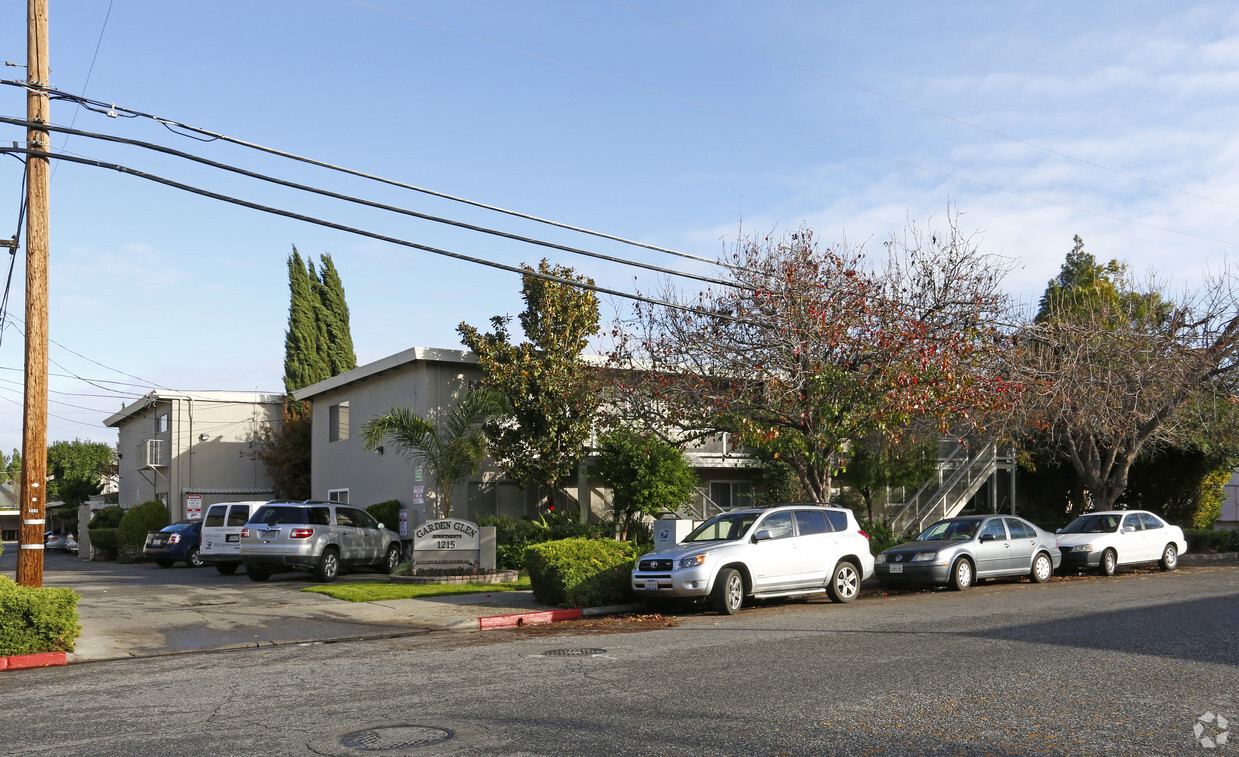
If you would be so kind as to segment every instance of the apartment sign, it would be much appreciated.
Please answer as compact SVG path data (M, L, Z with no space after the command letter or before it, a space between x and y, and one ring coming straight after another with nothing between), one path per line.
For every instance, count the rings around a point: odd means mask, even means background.
M451 551L468 550L475 551L480 549L480 529L475 523L456 519L443 519L424 523L414 531L414 551Z

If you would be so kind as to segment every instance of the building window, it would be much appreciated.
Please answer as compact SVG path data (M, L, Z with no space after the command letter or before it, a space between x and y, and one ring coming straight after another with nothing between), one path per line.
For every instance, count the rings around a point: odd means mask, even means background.
M157 417L157 433L167 433L170 429L170 416L167 412Z
M328 491L328 501L333 503L344 504L349 504L349 489L334 489Z
M329 413L330 441L334 442L348 439L350 434L349 421L349 403L346 401L330 406Z
M726 509L740 507L752 507L754 502L753 497L753 483L748 481L710 481L710 498L719 508Z

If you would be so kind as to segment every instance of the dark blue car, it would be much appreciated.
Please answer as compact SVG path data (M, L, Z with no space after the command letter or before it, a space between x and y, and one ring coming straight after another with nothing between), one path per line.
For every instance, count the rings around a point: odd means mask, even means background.
M179 561L186 562L189 567L201 567L204 563L199 554L202 523L201 519L183 521L169 525L158 531L148 532L142 555L147 559L151 560L161 567L167 568Z

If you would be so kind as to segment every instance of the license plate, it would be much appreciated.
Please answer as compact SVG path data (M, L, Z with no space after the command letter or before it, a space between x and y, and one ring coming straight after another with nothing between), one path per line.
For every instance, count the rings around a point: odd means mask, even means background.
M645 590L650 591L654 591L658 590L658 582L655 580L647 580L645 583Z
M259 533L260 536L265 539L274 539L279 535L280 531L278 529L274 530L260 530Z
M226 534L226 542L239 542L239 538L240 538L239 534Z
M893 574L903 573L903 565L895 564L890 566L889 572Z

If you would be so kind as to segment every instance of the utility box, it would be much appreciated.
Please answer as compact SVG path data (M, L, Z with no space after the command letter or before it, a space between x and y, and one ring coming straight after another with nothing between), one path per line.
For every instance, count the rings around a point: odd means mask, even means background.
M655 521L653 527L654 546L656 550L666 549L675 545L692 531L700 522L686 519L661 519Z

